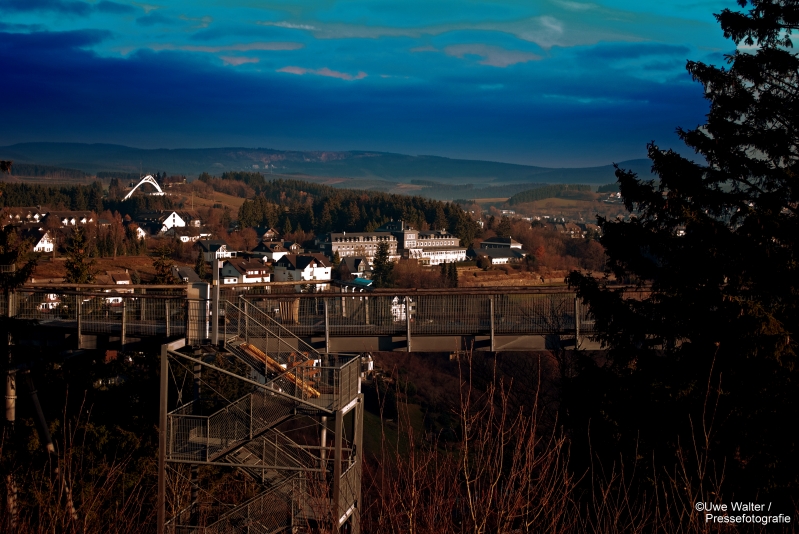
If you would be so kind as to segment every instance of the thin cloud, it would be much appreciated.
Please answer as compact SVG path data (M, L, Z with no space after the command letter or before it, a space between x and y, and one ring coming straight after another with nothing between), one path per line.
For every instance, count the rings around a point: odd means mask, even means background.
M640 40L641 36L634 36L609 29L601 29L593 24L572 24L568 29L564 22L554 16L544 15L515 21L464 22L426 26L410 27L377 26L339 23L317 23L313 25L292 21L260 21L259 25L279 27L311 32L316 39L377 39L387 37L401 37L416 38L439 35L451 32L475 30L505 33L513 35L520 39L534 43L546 49L556 46L568 47L573 46L595 44L601 41L625 41Z
M462 45L454 45L443 48L444 53L450 56L461 58L470 55L478 56L483 58L479 63L483 65L504 68L514 64L540 60L542 56L526 52L511 50L507 50L500 47L492 46L481 44L464 44Z
M350 74L332 70L328 68L314 69L309 69L293 66L288 66L277 70L277 72L281 72L299 75L309 74L335 78L349 81L362 79L368 76L366 73L360 70L357 75Z
M220 56L224 63L228 65L237 66L244 64L251 63L258 63L260 58L254 57L225 56Z
M176 50L192 52L212 53L229 52L271 51L284 51L301 49L305 46L301 43L291 42L256 42L252 43L239 43L230 45L218 46L183 45L177 46L170 44L160 44L149 46L154 50Z

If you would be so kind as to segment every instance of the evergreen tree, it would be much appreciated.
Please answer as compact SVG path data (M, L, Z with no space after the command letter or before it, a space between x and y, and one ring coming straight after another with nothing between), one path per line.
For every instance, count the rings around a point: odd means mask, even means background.
M155 253L156 257L153 263L156 272L155 275L155 284L174 284L176 280L172 272L173 261L172 258L173 250L168 244L164 244L159 246Z
M650 285L642 298L629 299L608 287L606 281L575 273L568 277L595 317L600 340L608 347L608 365L599 366L587 358L581 361L578 375L565 383L562 410L575 436L584 435L590 420L591 444L584 440L572 448L572 458L602 456L618 460L620 450L671 469L680 460L689 473L699 473L701 468L724 474L724 489L739 498L760 491L758 497L796 495L799 485L798 436L783 429L784 422L799 419L797 339L799 320L799 95L799 60L790 39L799 21L797 1L751 0L749 12L724 11L717 16L725 35L739 46L727 59L727 69L691 61L686 68L703 86L710 107L706 124L691 131L678 130L679 136L698 157L686 158L650 143L648 152L659 181L641 180L634 174L617 168L616 174L625 206L639 215L628 222L599 219L610 270L618 280L633 280ZM684 457L680 451L687 445L692 452ZM706 466L697 465L702 457L709 459Z
M207 268L202 252L200 252L197 257L194 269L197 275L203 280L207 279L209 274Z
M499 237L510 237L511 233L511 225L509 217L502 217L501 221L498 224L495 229L496 235Z
M69 283L84 284L93 282L96 273L94 268L95 264L95 260L91 259L89 251L90 248L83 228L76 226L73 231L70 242L67 248L67 252L65 264L66 270L65 282Z
M375 288L384 288L393 287L394 283L394 265L390 258L388 242L383 241L378 244L377 251L373 260L373 270L372 277Z
M449 264L447 276L449 281L449 286L454 288L458 287L458 277L457 268L455 262Z

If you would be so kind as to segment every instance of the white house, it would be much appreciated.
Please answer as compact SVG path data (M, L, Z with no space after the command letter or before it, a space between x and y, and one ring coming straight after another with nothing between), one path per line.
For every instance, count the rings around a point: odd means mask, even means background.
M263 257L265 259L273 262L278 260L284 256L290 253L290 251L284 247L281 242L262 242L252 249L251 254Z
M32 243L32 252L38 252L49 253L53 252L54 242L50 233L42 228L34 225L23 229L20 233L20 237L23 239L28 240Z
M206 262L212 262L214 258L225 259L235 257L237 255L236 251L229 251L227 243L222 240L199 240L196 242Z
M223 284L233 284L271 282L271 277L268 266L261 262L256 260L246 260L237 258L226 262L221 269L220 277L222 280Z
M273 281L279 282L294 281L330 281L332 266L326 258L321 254L287 254L274 263ZM328 284L319 284L316 289L323 290L327 289Z

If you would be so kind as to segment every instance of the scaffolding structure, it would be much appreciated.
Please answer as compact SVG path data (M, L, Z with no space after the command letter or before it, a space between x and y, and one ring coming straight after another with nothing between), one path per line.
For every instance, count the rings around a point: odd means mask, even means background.
M251 534L333 532L359 533L363 397L360 391L361 355L319 353L243 298L240 302L220 301L218 315L223 321L224 340L218 346L188 349L180 343L162 346L161 383L161 427L159 465L159 533L184 534L243 533ZM234 470L249 480L252 491L237 502L217 502L205 496L215 493L210 486ZM177 370L193 380L193 397L169 412L167 393ZM219 376L227 377L229 390L241 394L234 398L210 381Z

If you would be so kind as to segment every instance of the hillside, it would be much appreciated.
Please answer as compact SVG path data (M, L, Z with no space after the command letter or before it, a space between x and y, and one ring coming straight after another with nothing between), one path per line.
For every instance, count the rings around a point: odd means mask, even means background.
M17 164L38 164L78 170L95 175L99 172L153 173L164 172L192 177L204 172L218 175L226 171L246 170L285 175L303 175L351 180L352 184L340 183L344 187L391 189L391 184L408 183L414 180L425 180L452 185L474 184L476 189L489 185L496 186L512 182L605 184L615 180L612 164L583 168L551 168L486 161L454 159L424 155L416 156L378 152L352 151L345 152L301 151L285 151L262 148L146 149L106 144L51 143L22 143L0 148L0 159L11 159ZM644 174L649 173L650 162L646 160L630 160L619 163L623 167ZM417 184L422 188L435 189L435 184ZM453 191L454 197L463 196L465 191Z

